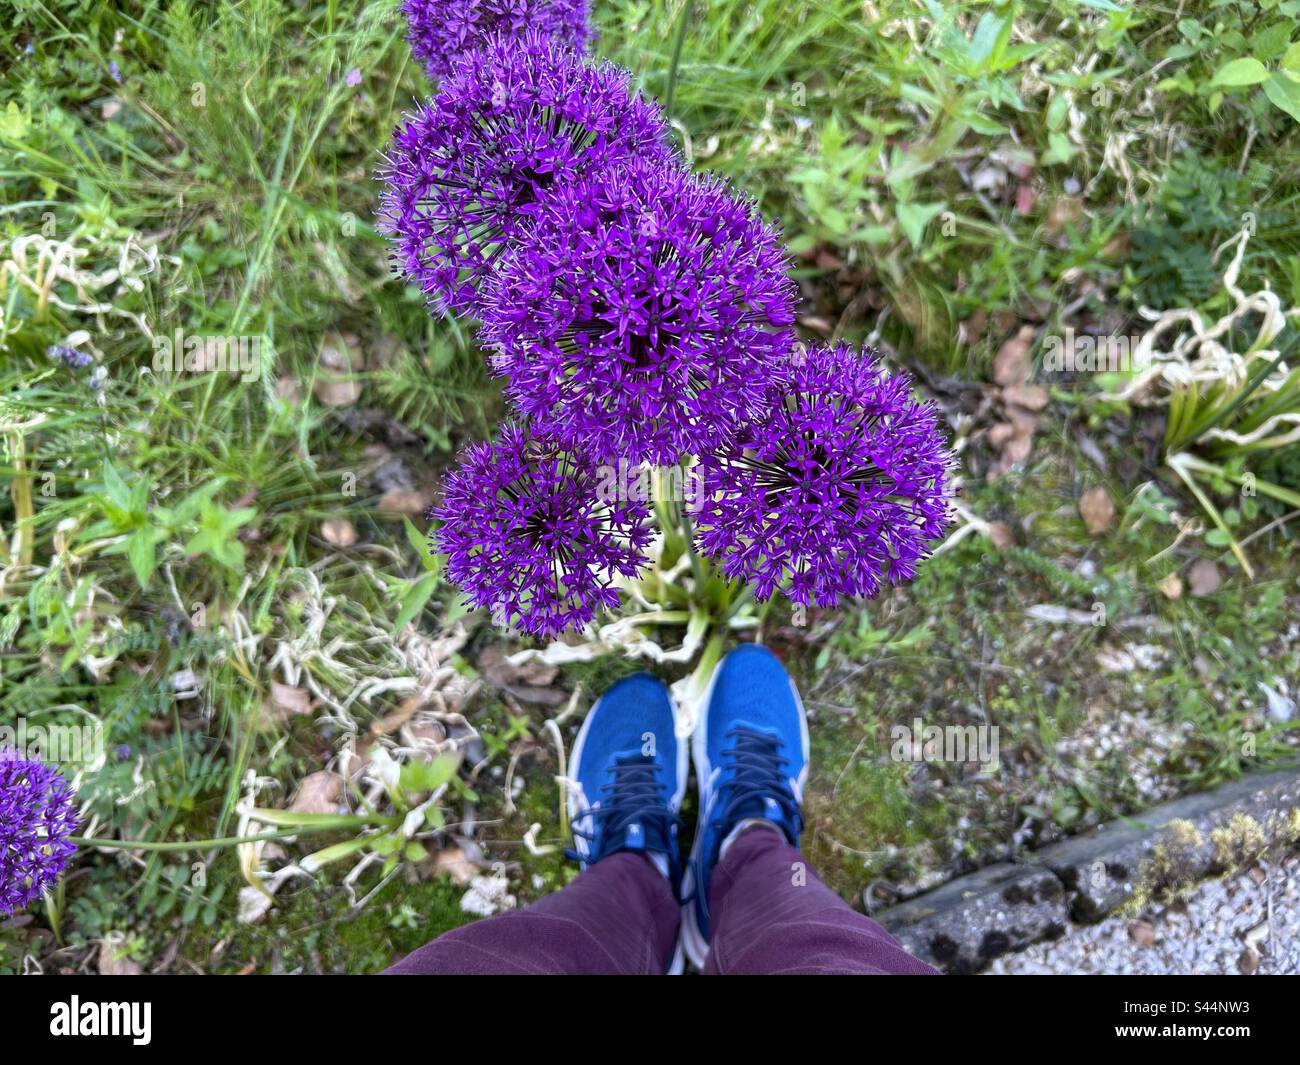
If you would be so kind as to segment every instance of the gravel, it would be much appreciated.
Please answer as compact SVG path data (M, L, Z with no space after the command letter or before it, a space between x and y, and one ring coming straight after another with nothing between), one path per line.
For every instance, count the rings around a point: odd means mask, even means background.
M992 962L988 974L1300 974L1300 856L1292 854L1278 860L1262 861L1249 871L1220 880L1205 881L1179 902L1151 906L1136 917L1113 917L1092 925L1072 925L1061 939L1035 945Z

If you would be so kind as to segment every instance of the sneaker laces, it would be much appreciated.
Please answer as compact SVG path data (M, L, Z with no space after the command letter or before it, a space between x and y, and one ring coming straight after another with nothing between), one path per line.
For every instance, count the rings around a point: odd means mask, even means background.
M780 826L789 839L793 828L792 845L797 846L803 823L801 812L784 769L790 762L779 753L784 743L776 737L737 725L727 733L726 737L733 740L733 746L724 748L722 754L730 759L735 772L727 784L728 800L714 820L719 829L727 829L747 818L772 819L765 800L769 799L779 807L786 822ZM719 840L726 834L720 831Z
M680 861L675 835L682 825L682 820L668 809L659 784L660 764L650 756L637 755L615 761L609 770L613 779L600 787L601 805L587 807L576 817L572 835L595 845L585 856L571 851L565 852L570 858L591 864L619 850L630 849L623 846L627 827L639 823L643 828L646 853L662 853L667 856L670 869L670 878L674 885L680 883ZM590 832L575 827L589 816L593 819Z

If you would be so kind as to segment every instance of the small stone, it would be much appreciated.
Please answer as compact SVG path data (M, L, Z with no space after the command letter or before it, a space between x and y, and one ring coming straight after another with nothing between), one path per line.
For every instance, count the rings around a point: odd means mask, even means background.
M1129 935L1133 942L1141 946L1148 947L1153 946L1156 938L1154 927L1146 921L1132 921L1128 927Z

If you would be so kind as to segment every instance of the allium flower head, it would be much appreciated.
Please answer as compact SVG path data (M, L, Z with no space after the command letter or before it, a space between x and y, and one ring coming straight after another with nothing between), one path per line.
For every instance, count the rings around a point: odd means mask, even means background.
M550 37L558 44L580 52L594 35L588 23L588 0L405 0L401 8L409 26L408 37L414 57L422 63L431 78L442 78L453 70L459 55L478 46L492 35L519 36L531 30Z
M382 227L393 236L393 268L424 290L440 313L475 313L477 288L503 250L525 232L546 194L587 170L606 168L633 156L664 158L671 153L665 122L658 106L633 94L626 73L604 62L591 63L533 32L519 38L493 37L482 48L466 54L453 75L443 81L439 95L408 118L395 132L381 175L386 184L380 214Z
M69 782L54 769L38 761L21 758L14 750L0 750L0 915L5 915L28 905L56 883L75 848L68 838L76 829L78 822L75 798Z
M758 402L788 359L797 295L776 230L717 179L692 175L674 161L636 161L618 169L592 172L556 192L539 207L534 228L503 260L483 291L484 339L497 350L492 366L508 378L508 394L539 431L566 446L581 444L598 458L665 464L675 462L683 453L704 450Z
M544 638L587 622L600 610L613 609L619 604L617 577L634 577L645 562L643 553L651 537L649 506L638 500L623 501L606 489L596 464L529 437L521 427L506 424L497 444L472 444L463 452L459 465L447 478L442 501L428 515L442 523L434 537L435 548L446 553L448 577L462 588L473 605L491 610L495 621Z
M912 397L907 376L889 374L877 365L873 352L861 353L844 345L814 348L797 356L790 389L773 393L765 415L755 420L732 445L699 458L705 505L695 519L699 549L719 562L727 576L752 582L760 601L782 589L794 603L833 606L840 597L874 596L884 584L908 581L949 522L951 456L944 444L935 408Z

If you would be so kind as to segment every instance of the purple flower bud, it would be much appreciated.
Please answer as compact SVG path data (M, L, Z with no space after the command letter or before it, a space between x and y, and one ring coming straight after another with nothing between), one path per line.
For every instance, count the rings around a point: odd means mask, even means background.
M46 352L48 356L59 361L68 369L75 370L87 367L93 363L92 356L65 344L50 345Z

